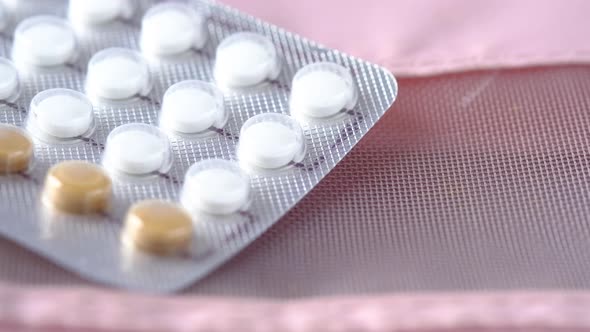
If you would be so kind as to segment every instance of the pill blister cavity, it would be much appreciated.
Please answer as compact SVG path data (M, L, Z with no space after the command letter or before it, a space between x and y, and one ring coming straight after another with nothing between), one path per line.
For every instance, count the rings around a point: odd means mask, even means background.
M186 211L176 204L170 202L158 200L149 200L136 203L129 210L126 217L122 237L123 242L129 247L138 249L145 252L164 255L177 254L187 250L191 244L193 237L194 229L193 222L190 215Z
M353 109L357 102L358 96L356 88L350 72L347 68L334 63L324 62L307 65L298 71L293 80L290 101L290 105L291 113L296 116L301 115L313 118L327 118L332 117L344 111Z
M194 214L206 213L214 215L225 215L234 213L246 209L250 199L250 183L249 178L241 169L237 163L231 161L218 159L212 159L199 162L191 166L187 172L181 197L182 203L187 210Z
M109 48L96 53L89 62L88 67L86 87L88 93L98 100L123 100L138 96L147 94L151 87L150 77L148 65L142 57L137 53L128 49L118 48Z
M15 96L17 96L19 87L19 77L18 72L14 65L9 60L4 58L0 58L0 100L6 100L10 101L14 99Z
M58 17L50 16L36 16L23 20L17 27L14 34L13 57L14 60L25 65L29 65L43 67L62 65L74 60L77 53L77 42L74 32L66 21Z
M276 49L272 42L266 37L262 35L248 32L243 32L232 35L221 42L217 49L214 73L217 82L223 86L230 88L243 88L257 85L265 81L276 79L280 73L280 63Z
M9 125L0 124L0 174L15 173L26 171L30 166L33 156L33 152L34 146L32 140L19 128Z
M133 0L69 0L68 15L71 21L78 25L84 26L104 24L120 18L128 19L132 16L135 5Z
M92 128L94 116L92 102L83 94L74 90L58 88L42 91L32 99L30 108L29 125L29 130L35 133L41 138L48 136L63 139L67 139L78 138L88 133Z
M238 154L240 161L252 166L264 169L276 169L284 167L292 163L300 162L303 158L305 154L305 146L303 132L299 124L291 117L283 114L271 113L263 113L255 116L247 120L242 127L240 135L240 141L238 149Z
M111 205L112 195L112 184L110 179L106 172L99 166L94 164L82 161L66 161L55 165L49 171L46 177L43 192L42 200L45 205L63 212L75 214L99 214L106 213L109 209Z
M222 128L225 124L228 117L224 107L224 101L222 92L212 84L206 82L193 80L188 80L177 83L170 87L165 93L162 104L162 110L160 122L162 127L175 132L186 134L194 134L201 133L211 128Z
M171 155L169 142L165 134L161 132L158 128L151 125L136 123L122 125L116 128L108 135L106 146L104 160L103 162L110 170L124 174L135 175L146 175L159 172L166 172L169 168L171 164Z
M207 39L207 34L204 17L189 5L180 3L162 3L151 8L145 15L142 21L141 42L141 47L144 52L152 55L161 56L179 54L194 49L201 49L204 45Z

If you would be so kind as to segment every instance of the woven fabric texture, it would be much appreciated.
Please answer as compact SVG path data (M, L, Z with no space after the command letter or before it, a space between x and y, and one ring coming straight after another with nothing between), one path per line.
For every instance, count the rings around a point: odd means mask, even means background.
M514 70L485 71L424 78L401 79L399 101L358 146L324 181L278 224L237 257L187 292L201 294L289 298L326 295L371 294L390 292L537 289L586 289L590 287L590 111L590 67L571 66ZM0 280L19 284L82 285L84 281L6 242L0 242Z

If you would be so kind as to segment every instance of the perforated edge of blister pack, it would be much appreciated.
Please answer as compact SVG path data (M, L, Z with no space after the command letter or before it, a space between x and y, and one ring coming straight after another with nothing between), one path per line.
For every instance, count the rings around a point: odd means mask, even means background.
M387 70L309 41L216 2L189 1L204 16L207 40L203 47L173 59L147 59L152 77L149 92L125 102L111 103L93 102L94 119L92 132L74 142L51 142L29 133L35 143L34 156L31 167L25 172L0 176L0 234L66 268L94 281L128 289L156 292L177 291L192 284L235 255L275 223L329 173L392 105L397 95L397 82ZM251 197L246 207L226 217L206 215L194 217L195 233L190 249L181 255L161 256L146 254L130 249L122 240L123 222L130 206L141 200L158 199L180 202L185 174L194 163L210 159L240 160L237 149L243 124L250 118L263 113L291 114L292 102L290 98L293 79L300 68L315 62L332 62L348 68L356 88L354 106L338 115L321 121L309 121L293 116L303 130L304 151L301 158L278 170L242 169L249 178ZM139 180L113 179L114 204L108 213L91 216L70 215L48 210L41 204L44 180L49 169L60 161L81 160L102 164L108 135L115 128L128 123L142 123L158 126L163 97L169 87L180 81L197 79L215 83L214 65L217 46L228 36L245 31L268 36L275 46L280 60L280 73L254 89L223 90L225 111L228 115L223 126L205 136L168 135L171 149L171 164L160 172ZM31 101L39 92L52 88L66 88L87 93L86 76L88 62L95 53L108 47L120 47L132 49L140 53L140 25L145 8L132 17L118 20L106 27L79 35L78 57L66 65L44 71L20 72L20 91L17 99L0 101L0 123L27 129ZM67 17L67 1L52 0L44 10L61 17ZM10 59L13 43L10 31L2 35L0 55ZM12 18L25 14L12 13Z

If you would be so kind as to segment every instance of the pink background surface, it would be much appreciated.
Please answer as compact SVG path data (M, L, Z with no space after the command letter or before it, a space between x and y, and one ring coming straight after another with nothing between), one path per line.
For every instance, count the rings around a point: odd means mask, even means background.
M96 289L22 288L0 285L0 331L336 331L429 331L454 329L458 331L568 331L587 329L590 325L590 293L551 293L443 294L417 295L386 295L374 297L353 297L308 299L296 301L282 301L195 297L155 297ZM429 75L452 71L568 63L584 63L590 61L590 40L587 36L589 0L367 0L359 1L325 0L223 0L228 4L326 45L383 65L399 75Z
M425 75L458 70L570 63L584 63L590 61L590 40L587 36L587 22L590 11L590 1L584 0L367 0L325 0L321 1L309 0L221 0L223 2L328 46L385 66L398 75Z
M590 327L590 318L587 314L587 309L590 305L590 293L522 293L410 295L351 297L341 297L287 301L217 298L208 297L192 298L183 297L169 298L86 289L23 289L16 291L0 285L0 303L6 308L0 311L0 331L87 332L174 331L291 332L299 331L344 332L428 331L483 332L581 331Z

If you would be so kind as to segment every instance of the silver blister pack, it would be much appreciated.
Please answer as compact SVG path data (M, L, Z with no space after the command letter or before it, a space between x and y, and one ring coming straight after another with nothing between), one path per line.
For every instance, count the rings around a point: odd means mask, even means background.
M133 7L105 23L95 24L74 23L68 1L4 0L4 27L1 39L0 56L12 60L18 70L18 92L0 100L0 123L18 127L34 141L34 154L26 170L0 175L0 234L90 280L128 289L158 292L177 291L193 283L236 254L275 223L337 165L391 106L397 96L397 85L393 76L382 68L309 41L216 2L196 1L173 3L159 1L129 2ZM121 238L129 207L138 201L158 199L191 206L193 191L219 199L222 203L209 201L190 211L194 227L190 247L179 255L154 255L131 249ZM60 212L44 204L42 195L49 169L59 162L80 160L127 172L111 172L113 199L108 212L84 215ZM202 18L198 20L206 36L191 36L192 46L187 50L177 50L181 37L170 39L165 32L166 17L149 29L144 22L152 7L164 5L188 6ZM34 45L17 35L22 22L40 14L45 18L62 18L76 35L75 50L64 63L59 63L66 46L40 41ZM73 130L82 123L40 116L34 108L67 109L69 105L44 103L44 96L62 92L49 89L69 89L70 96L91 101L92 116L80 134ZM192 87L208 93L223 111L202 129L194 117L173 112L195 95L172 99L166 106L165 97L177 88ZM204 183L224 189L227 184L210 175L193 188L185 179L215 164L248 178L248 200L232 191L240 208L231 208L227 192L203 193ZM129 124L145 124L147 132L155 128L167 143L166 162L152 159L149 140L142 146L132 145L130 135L116 137ZM145 84L136 85L133 68L122 66L112 72L96 66L110 52L122 52L145 62L149 71ZM265 39L274 47L276 62L253 69L251 62L262 56L241 44L243 40L267 47ZM268 140L268 134L287 126L296 137L300 129L301 146L291 147L291 136L283 136L278 130L276 139ZM323 94L335 93L341 82L352 84L352 93L327 100ZM343 81L332 81L318 72L336 73ZM289 145L289 153L270 153L281 144ZM135 163L124 154L131 158L142 153L145 162ZM246 63L249 75L236 74ZM164 115L166 108L175 116L169 122ZM338 113L329 112L337 104ZM53 48L51 53L40 47ZM152 161L159 166L150 168Z

